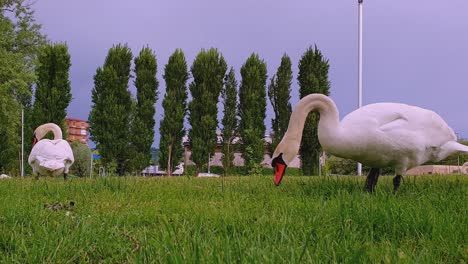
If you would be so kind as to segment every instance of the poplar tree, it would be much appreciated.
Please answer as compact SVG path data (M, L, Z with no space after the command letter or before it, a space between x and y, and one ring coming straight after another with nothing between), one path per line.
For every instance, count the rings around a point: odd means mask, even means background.
M132 141L132 147L135 152L132 158L134 167L140 171L151 163L152 155L150 150L154 139L155 113L156 112L155 105L158 98L158 94L157 89L159 84L156 77L157 69L157 61L153 52L150 48L146 47L140 51L139 56L135 58L134 62L135 66L134 70L136 78L135 77L134 84L137 91L135 112L133 120L131 137Z
M184 121L187 109L187 88L186 83L189 77L186 60L182 50L178 49L170 56L168 63L165 66L164 73L164 77L166 85L166 89L162 105L164 109L164 115L160 125L160 133L159 160L159 164L161 168L166 170L168 175L171 175L175 168L179 163L183 154L182 143L182 139L185 134Z
M67 138L67 129L65 121L67 110L72 98L69 77L69 70L71 66L70 57L66 44L59 44L47 44L39 51L38 62L38 67L36 68L37 80L35 95L35 99L33 107L33 116L34 128L45 123L54 123L60 126L64 138Z
M196 172L199 173L203 165L207 163L209 156L214 154L214 150L216 146L217 140L216 129L218 124L217 117L217 105L219 96L223 86L223 80L227 69L227 65L222 55L216 49L212 48L207 51L202 49L197 56L191 67L191 71L193 79L189 86L192 98L192 100L189 104L189 120L191 127L189 134L190 142L192 151L191 158L196 165Z
M92 107L89 119L91 139L96 142L96 146L100 153L104 163L107 167L107 171L118 170L116 171L120 176L125 173L126 165L130 158L130 154L128 150L130 145L130 131L129 127L132 107L132 102L131 95L128 89L128 83L130 76L130 67L132 58L132 54L129 48L125 45L118 44L112 47L109 51L105 60L104 66L98 68L94 77L94 87L92 91Z
M241 75L242 79L239 90L239 112L238 114L240 119L239 124L239 131L242 141L242 155L244 159L247 170L252 172L252 170L260 167L260 164L263 159L264 149L264 138L266 128L264 122L266 115L266 90L267 70L265 62L258 57L254 52L246 61L241 68Z
M328 59L324 58L320 50L315 45L315 48L309 47L304 54L303 54L299 63L299 73L297 78L300 86L300 98L312 93L321 93L329 96L330 83L328 79L328 74L329 66ZM314 112L309 114L306 120L304 127L300 149L300 154L302 165L302 170L304 175L318 175L319 158L322 151L318 138L318 134L317 130L319 118L319 114Z
M222 161L225 174L230 174L233 165L234 155L234 149L232 145L234 137L238 134L236 133L238 124L237 115L237 82L235 78L235 73L232 67L229 72L225 77L224 82L224 88L222 91L222 96L224 109L223 114L222 124L223 128L222 132L223 144L222 150L223 156Z
M292 74L291 65L291 61L288 55L284 54L281 60L281 63L276 74L271 78L269 87L268 88L268 95L275 115L271 122L272 124L272 141L271 148L274 150L284 135L288 127L289 119L292 111L290 101Z

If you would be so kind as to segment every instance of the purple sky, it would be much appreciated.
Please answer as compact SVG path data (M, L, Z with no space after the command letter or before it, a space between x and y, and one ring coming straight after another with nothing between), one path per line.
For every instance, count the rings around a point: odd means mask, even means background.
M292 59L294 76L292 100L293 106L298 100L297 67L300 57L310 45L316 44L330 62L331 95L337 104L342 117L357 107L357 0L345 1L293 0L289 1L245 0L151 1L83 0L79 1L41 0L35 4L36 18L43 26L43 32L53 41L67 42L72 62L70 73L73 99L68 110L69 116L87 119L90 110L93 79L97 67L102 66L108 50L115 43L128 43L135 57L143 46L148 45L155 51L158 62L158 74L160 98L157 103L155 146L159 145L159 124L163 114L161 103L164 93L165 85L162 76L164 66L176 48L181 48L185 53L189 68L200 49L214 47L222 53L229 66L233 66L240 82L240 68L252 52L256 52L267 64L269 78L276 73L282 54L287 53ZM433 0L389 1L364 1L363 88L363 104L386 101L411 104L437 111L461 137L468 138L468 15L468 0L437 1ZM269 105L266 123L269 130L272 113Z

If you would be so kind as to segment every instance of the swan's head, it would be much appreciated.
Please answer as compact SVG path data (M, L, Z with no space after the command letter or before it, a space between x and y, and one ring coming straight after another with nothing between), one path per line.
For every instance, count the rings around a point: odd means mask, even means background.
M33 146L40 140L44 137L45 137L48 132L52 132L54 135L54 139L62 139L62 132L59 126L53 123L46 123L36 128L33 135Z
M31 141L33 141L32 146L34 146L38 141L38 139L35 132L34 132L33 136L33 140Z
M272 156L272 162L271 164L274 170L275 176L275 185L279 185L284 175L285 175L286 169L291 162L295 157L299 149L300 141L294 140L290 140L283 138L283 140L279 143L274 152Z

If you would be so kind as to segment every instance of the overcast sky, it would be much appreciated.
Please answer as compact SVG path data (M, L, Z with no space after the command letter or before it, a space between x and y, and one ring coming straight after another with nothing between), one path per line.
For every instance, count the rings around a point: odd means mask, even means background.
M90 111L93 80L97 67L101 66L109 49L116 43L127 43L136 57L145 44L154 50L158 60L159 99L157 103L155 146L159 145L159 124L163 114L161 103L164 94L165 84L162 75L164 66L176 48L184 50L189 68L200 49L214 47L222 53L228 64L234 68L240 82L240 68L252 52L256 52L267 64L269 79L276 71L285 52L291 57L293 66L292 105L298 101L297 68L300 57L310 45L316 45L330 61L331 96L337 104L341 118L357 107L357 25L358 17L357 0L350 1L292 0L285 1L267 0L196 0L145 1L95 0L65 1L61 0L38 0L34 6L37 21L43 25L42 31L54 42L67 42L72 62L70 73L73 99L68 110L68 116L87 119ZM468 0L424 0L370 1L364 0L363 75L363 104L378 102L397 102L411 104L430 109L440 114L461 137L468 139ZM272 113L269 105L266 123L269 130Z

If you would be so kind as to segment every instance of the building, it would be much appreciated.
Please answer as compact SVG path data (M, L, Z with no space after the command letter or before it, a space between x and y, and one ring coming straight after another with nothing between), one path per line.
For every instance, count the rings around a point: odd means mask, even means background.
M70 117L66 117L66 123L68 131L68 142L78 141L86 145L88 145L89 132L89 124L87 121L76 118Z

